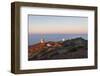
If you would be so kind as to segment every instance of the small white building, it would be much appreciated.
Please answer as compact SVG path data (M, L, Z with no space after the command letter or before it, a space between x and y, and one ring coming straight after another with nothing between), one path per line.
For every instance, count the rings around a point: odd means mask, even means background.
M49 47L51 46L52 46L52 45L48 43L48 44L45 45Z
M45 43L45 41L46 40L42 39L41 38L40 43Z
M62 41L65 41L65 38L63 38Z

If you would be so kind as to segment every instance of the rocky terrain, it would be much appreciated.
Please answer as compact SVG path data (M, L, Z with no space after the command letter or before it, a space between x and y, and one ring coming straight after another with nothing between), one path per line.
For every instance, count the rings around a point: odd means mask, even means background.
M34 45L32 45L28 47L28 60L46 60L61 59L68 59L83 58L87 58L88 56L87 57L88 53L88 49L87 46L88 48L87 40L84 39L80 37L78 38L76 38L68 40L55 42L51 41L43 43L38 43Z

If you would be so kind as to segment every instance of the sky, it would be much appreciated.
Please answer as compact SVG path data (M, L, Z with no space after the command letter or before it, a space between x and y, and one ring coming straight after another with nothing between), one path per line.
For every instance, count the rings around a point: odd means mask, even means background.
M29 23L28 21L29 28L28 31L29 29L29 34L87 34L88 30L88 18L86 17L80 17L66 16L47 16L43 15L45 16L41 15L29 15L28 18Z

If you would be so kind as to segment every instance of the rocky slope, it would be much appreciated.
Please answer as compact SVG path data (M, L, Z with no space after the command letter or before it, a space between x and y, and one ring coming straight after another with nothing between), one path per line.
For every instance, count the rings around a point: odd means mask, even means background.
M30 46L29 45L28 54L28 60L44 60L59 59L68 59L83 58L87 58L88 57L87 54L88 53L87 50L88 52L87 48L88 50L87 46L88 48L87 42L88 41L84 39L80 37L81 38L77 38L64 41L52 42L53 41L42 43L38 43L34 45Z

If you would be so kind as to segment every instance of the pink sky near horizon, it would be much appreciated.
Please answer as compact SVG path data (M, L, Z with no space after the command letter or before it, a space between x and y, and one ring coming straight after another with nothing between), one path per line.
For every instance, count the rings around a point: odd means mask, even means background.
M69 16L65 17L62 17L58 16L60 17L52 16L40 16L36 15L38 16L29 16L29 34L50 34L55 33L60 34L58 33L67 34L87 34L88 30L88 18L84 17L67 17Z

